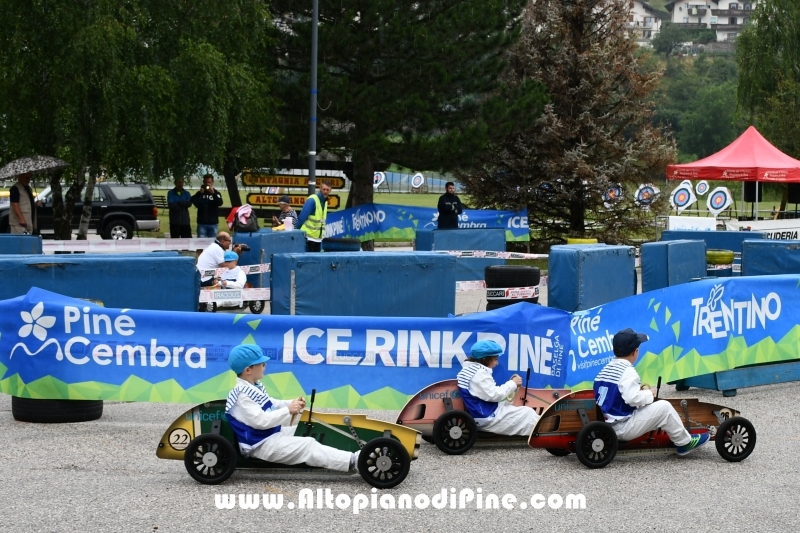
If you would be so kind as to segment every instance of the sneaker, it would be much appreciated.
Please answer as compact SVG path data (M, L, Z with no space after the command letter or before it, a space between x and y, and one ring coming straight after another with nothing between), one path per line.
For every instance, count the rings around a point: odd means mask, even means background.
M691 436L690 442L683 446L677 446L677 454L680 456L684 456L688 454L695 449L698 448L704 444L709 440L710 436L708 433L704 433L700 434L696 434Z

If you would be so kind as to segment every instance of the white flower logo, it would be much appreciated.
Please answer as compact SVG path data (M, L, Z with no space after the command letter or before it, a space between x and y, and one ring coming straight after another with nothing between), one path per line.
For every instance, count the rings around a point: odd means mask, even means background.
M41 341L45 340L47 336L47 332L46 328L52 327L55 322L55 317L49 316L42 316L44 308L42 301L34 307L30 313L22 310L21 317L25 324L20 329L18 333L20 337L28 337L32 332L34 336Z

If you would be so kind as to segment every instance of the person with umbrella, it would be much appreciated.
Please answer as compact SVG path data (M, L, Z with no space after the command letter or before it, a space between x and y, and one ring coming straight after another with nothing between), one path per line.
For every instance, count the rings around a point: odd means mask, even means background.
M18 181L10 188L10 203L11 209L9 215L10 234L34 234L37 229L37 223L36 208L41 205L41 201L35 201L30 185L31 173L27 172L18 176Z

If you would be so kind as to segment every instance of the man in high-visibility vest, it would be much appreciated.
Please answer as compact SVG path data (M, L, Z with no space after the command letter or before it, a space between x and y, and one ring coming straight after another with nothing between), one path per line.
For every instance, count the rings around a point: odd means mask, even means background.
M331 191L331 184L327 181L323 181L320 185L318 192L310 196L306 201L298 218L298 222L301 231L305 234L307 245L308 252L320 252L325 230L325 224L327 213L327 199Z

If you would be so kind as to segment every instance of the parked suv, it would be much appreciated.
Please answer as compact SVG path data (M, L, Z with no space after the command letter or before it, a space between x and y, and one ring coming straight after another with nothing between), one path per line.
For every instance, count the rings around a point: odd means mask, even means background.
M160 228L155 201L148 187L142 184L97 183L94 188L91 217L89 223L89 228L94 229L105 239L132 239L134 230L145 231L158 231ZM53 235L53 213L52 200L49 186L35 197L43 203L37 210L38 227L43 236ZM0 233L8 233L10 229L8 216L10 209L9 204L0 204ZM72 230L78 229L83 208L82 196L75 204L72 220Z

